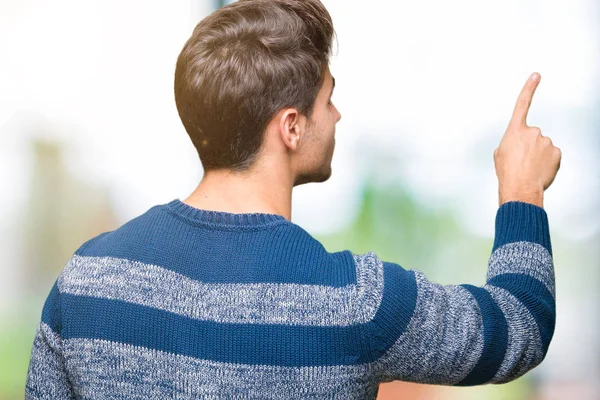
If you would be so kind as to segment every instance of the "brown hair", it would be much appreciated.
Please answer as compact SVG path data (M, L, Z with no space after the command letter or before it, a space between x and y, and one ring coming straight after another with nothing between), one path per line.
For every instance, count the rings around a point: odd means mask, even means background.
M175 97L177 109L184 126L199 154L204 170L226 168L238 171L247 170L252 164L262 144L265 129L273 116L283 108L294 107L303 115L310 117L317 94L323 82L323 72L329 61L334 30L330 15L319 0L240 0L214 12L198 24L178 57L175 74Z

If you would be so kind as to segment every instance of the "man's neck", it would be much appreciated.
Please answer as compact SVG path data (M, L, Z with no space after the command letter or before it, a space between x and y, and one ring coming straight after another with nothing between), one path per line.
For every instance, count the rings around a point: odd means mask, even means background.
M255 173L234 173L230 171L219 170L206 173L197 188L183 202L193 207L205 210L219 211L239 214L244 213L259 213L278 214L291 221L291 205L293 182L281 176L265 175L261 176Z

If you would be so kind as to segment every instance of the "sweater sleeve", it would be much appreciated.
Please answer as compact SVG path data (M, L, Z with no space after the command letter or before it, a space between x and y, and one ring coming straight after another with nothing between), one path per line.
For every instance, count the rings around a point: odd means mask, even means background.
M26 382L25 399L75 399L67 375L63 351L62 340L60 336L61 325L60 310L60 295L56 281L45 302L40 323L37 330L32 349Z
M542 208L528 203L507 202L497 210L494 244L488 266L486 284L480 287L469 285L442 285L431 282L420 271L404 269L398 264L383 262L384 282L382 299L378 312L369 325L367 335L371 341L370 347L377 356L375 369L381 382L396 380L432 384L467 386L505 383L518 378L541 363L545 357L554 332L555 320L555 282L547 214Z

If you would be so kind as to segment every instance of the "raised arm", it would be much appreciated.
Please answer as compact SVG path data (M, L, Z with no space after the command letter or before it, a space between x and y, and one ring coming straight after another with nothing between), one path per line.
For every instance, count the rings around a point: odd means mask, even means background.
M498 210L496 220L496 236L493 251L489 260L486 285L479 287L468 285L442 285L429 281L421 271L407 270L396 264L384 262L384 291L379 310L372 322L369 334L373 349L379 356L376 367L377 376L381 382L397 380L433 384L468 386L489 383L503 383L516 379L539 364L544 358L554 331L555 319L555 303L554 274L547 216L543 209L532 204L512 201L504 204Z
M470 285L441 285L431 282L420 271L406 270L395 263L383 263L385 285L380 309L368 329L373 351L379 356L376 371L381 381L400 380L433 384L470 385L507 382L517 378L536 366L544 359L554 332L555 320L555 280L547 214L543 208L543 194L553 181L560 166L561 153L547 137L542 136L539 128L527 126L526 119L533 95L540 81L540 74L534 73L527 81L518 98L511 120L498 148L493 154L499 183L499 204L495 224L495 240L488 267L486 284L481 287Z

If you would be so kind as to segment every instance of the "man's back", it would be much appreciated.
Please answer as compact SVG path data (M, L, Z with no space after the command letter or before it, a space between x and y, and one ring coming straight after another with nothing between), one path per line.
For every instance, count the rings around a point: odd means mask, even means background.
M421 272L378 259L375 254L329 253L305 231L291 222L292 189L301 184L326 181L331 175L337 125L342 115L332 101L335 80L328 67L334 30L331 16L319 0L240 0L220 9L199 22L180 53L175 67L174 94L179 117L199 156L204 172L201 182L185 200L157 206L118 229L84 243L58 278L46 302L32 352L26 390L28 398L326 398L359 399L376 397L379 383L393 380L452 385L503 383L517 378L543 361L554 331L555 315L554 274L547 217L543 207L543 195L559 169L561 153L539 129L526 125L526 116L541 75L534 73L523 87L508 128L494 156L499 185L499 204L494 245L484 287L430 283ZM378 70L376 65L364 74L367 81Z
M356 255L349 251L329 253L302 228L275 214L236 214L201 210L176 200L153 208L114 231L100 235L81 246L60 275L47 300L34 345L27 384L27 398L357 398L375 398L379 383L396 379L425 383L470 385L511 381L540 363L545 355L554 329L554 276L547 219L544 209L522 202L509 202L500 207L496 221L496 240L488 271L488 284L481 289L470 285L442 286L429 282L422 273L379 260L375 254Z

